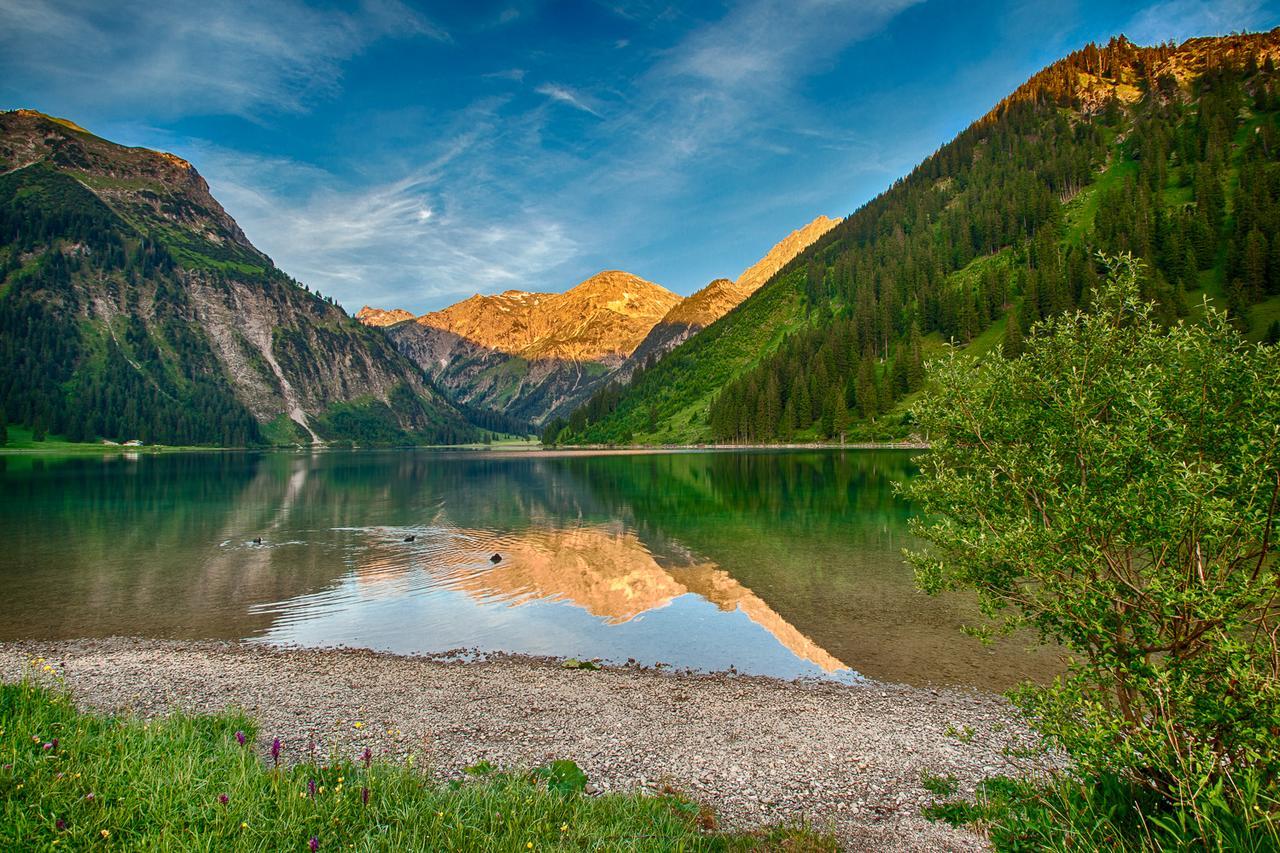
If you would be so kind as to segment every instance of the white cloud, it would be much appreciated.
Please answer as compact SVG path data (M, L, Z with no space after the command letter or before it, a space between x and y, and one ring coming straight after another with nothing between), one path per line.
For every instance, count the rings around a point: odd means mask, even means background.
M252 117L262 110L302 111L314 101L334 95L339 87L342 63L383 37L424 37L444 42L450 36L398 0L366 0L353 12L317 9L297 0L255 5L228 0L155 3L143 0L0 0L0 74L39 76L42 89L54 91L65 103L95 105L106 100L122 110L145 109L150 115L234 114Z
M1124 29L1127 36L1138 44L1156 44L1171 40L1179 42L1191 37L1223 35L1234 32L1267 28L1270 22L1260 0L1166 0L1147 7L1137 14Z
M535 91L554 100L568 105L578 110L588 113L597 117L601 117L600 113L585 102L582 96L565 86L552 83L547 83L538 86Z
M545 211L525 204L495 215L488 198L458 191L467 182L450 178L456 168L466 169L467 153L475 139L456 139L443 153L400 179L371 186L350 186L323 170L281 158L260 158L205 145L191 153L214 193L245 230L246 234L286 272L308 285L338 299L352 311L365 304L388 308L402 306L418 313L476 292L529 286L577 251L566 227Z

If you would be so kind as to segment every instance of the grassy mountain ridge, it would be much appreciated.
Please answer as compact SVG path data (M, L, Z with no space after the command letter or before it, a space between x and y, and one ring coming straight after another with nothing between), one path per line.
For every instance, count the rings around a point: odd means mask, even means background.
M233 445L322 440L447 442L478 439L480 431L442 397L429 381L379 334L356 323L332 302L293 281L257 250L213 197L194 167L173 155L116 145L68 123L22 109L0 114L0 414L8 421L75 441L136 438L155 443Z
M927 352L947 340L978 351L999 340L1013 352L1036 320L1085 304L1098 275L1095 251L1131 251L1148 262L1145 296L1157 302L1166 323L1193 316L1202 296L1229 309L1256 339L1273 333L1269 322L1280 306L1280 192L1277 58L1280 54L1280 30L1140 49L1121 37L1104 46L1089 45L1039 73L917 168L815 242L751 297L638 377L631 387L591 399L552 438L567 443L807 440L834 436L881 437L906 433L902 403L920 387Z

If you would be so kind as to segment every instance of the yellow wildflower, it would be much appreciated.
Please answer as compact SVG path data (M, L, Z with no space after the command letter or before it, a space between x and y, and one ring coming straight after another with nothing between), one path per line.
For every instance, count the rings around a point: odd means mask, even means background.
M249 827L248 826L247 822L242 822L241 824L241 828L243 829L247 829Z
M108 838L110 835L110 831L106 829L102 829L101 832L101 836L104 838Z
M532 849L534 845L531 841L526 843L526 848L528 849Z
M569 827L567 823L563 823L559 830L563 833L568 831Z
M364 723L360 721L356 721L353 726L357 729L359 729L363 728Z

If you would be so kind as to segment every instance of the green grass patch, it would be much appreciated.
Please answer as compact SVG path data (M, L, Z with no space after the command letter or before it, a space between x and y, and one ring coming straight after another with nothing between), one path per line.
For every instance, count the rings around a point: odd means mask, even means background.
M104 848L161 850L639 850L835 850L834 840L801 827L781 828L753 835L716 832L712 813L675 793L585 795L586 778L572 761L557 761L529 773L497 771L485 762L471 767L467 781L444 783L429 779L407 762L334 756L324 763L274 764L261 760L253 747L259 735L252 720L234 711L206 717L175 713L157 721L77 712L66 696L28 681L0 686L0 797L0 849ZM286 759L299 746L291 742L284 746Z
M1042 783L998 776L981 783L974 799L954 798L955 788L948 778L924 774L921 786L941 799L922 809L927 819L984 830L996 851L1097 851L1162 850L1280 851L1280 803L1274 791L1259 787L1243 792L1245 805L1231 808L1221 790L1205 790L1192 808L1176 809L1156 794L1116 777L1081 780L1063 774Z

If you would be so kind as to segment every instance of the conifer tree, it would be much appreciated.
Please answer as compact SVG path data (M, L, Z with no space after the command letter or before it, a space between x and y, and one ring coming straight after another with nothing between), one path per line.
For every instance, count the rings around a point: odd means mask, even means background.
M1024 350L1024 340L1021 327L1016 310L1011 310L1007 314L1006 323L1002 345L1002 353L1005 358L1010 359L1020 356Z

